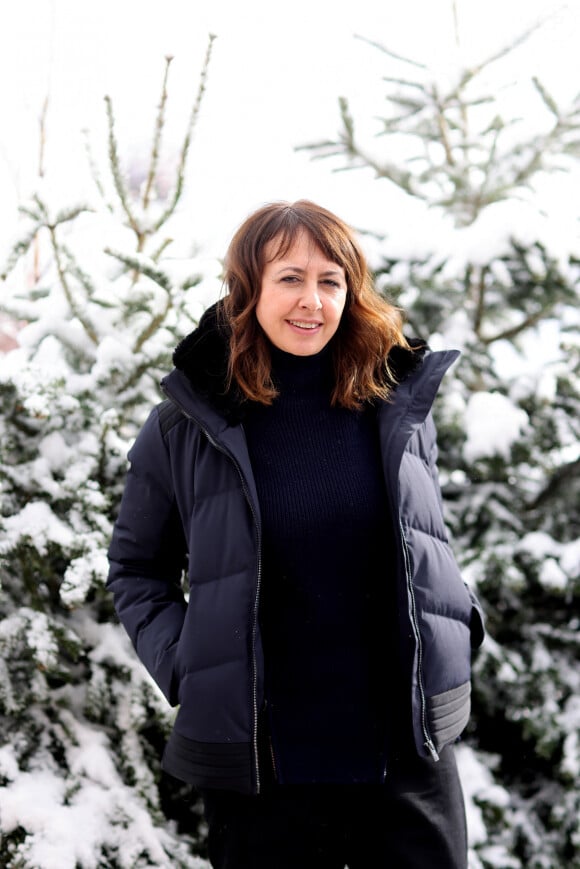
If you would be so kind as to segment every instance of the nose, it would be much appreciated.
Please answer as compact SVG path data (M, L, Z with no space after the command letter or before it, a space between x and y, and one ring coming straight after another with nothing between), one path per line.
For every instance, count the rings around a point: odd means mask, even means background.
M299 303L302 308L313 311L319 310L322 306L317 283L314 281L309 282L305 281L303 287L303 291Z

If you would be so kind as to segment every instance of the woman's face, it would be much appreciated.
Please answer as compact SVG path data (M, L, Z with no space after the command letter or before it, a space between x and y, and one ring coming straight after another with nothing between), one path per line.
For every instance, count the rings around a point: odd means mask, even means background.
M276 238L265 246L266 262L262 275L260 295L256 309L257 320L269 339L277 348L297 356L305 356L317 353L324 348L337 331L346 302L347 286L344 269L339 265L327 259L306 232L301 232L292 247L281 257L269 260L269 252L276 250Z

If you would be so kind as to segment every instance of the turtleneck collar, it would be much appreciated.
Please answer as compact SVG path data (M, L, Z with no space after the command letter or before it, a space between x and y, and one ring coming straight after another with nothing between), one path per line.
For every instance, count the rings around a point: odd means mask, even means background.
M322 350L315 354L304 356L295 355L282 350L270 344L273 379L281 394L318 392L323 389L331 390L333 383L333 366L331 341Z

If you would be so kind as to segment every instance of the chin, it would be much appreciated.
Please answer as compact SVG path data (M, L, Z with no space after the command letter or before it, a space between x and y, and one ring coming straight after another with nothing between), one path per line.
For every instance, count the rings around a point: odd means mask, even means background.
M324 343L318 343L315 345L306 346L299 342L295 344L290 344L281 348L292 355L301 356L305 356L314 355L320 352L326 344Z

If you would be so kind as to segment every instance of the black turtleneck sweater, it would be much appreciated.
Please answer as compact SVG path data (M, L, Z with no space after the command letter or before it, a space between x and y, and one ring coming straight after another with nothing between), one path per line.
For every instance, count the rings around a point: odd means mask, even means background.
M263 560L260 612L265 659L268 723L278 779L280 783L382 781L386 743L386 706L393 614L391 523L388 514L374 408L356 412L331 407L332 365L330 347L315 355L301 358L272 348L274 379L281 392L272 407L251 404L244 424L257 487L263 526Z

